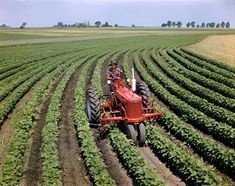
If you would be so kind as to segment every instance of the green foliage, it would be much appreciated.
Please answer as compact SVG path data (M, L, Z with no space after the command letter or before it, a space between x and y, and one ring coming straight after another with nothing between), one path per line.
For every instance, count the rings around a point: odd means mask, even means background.
M101 154L97 147L93 137L85 111L84 112L85 106L85 96L86 92L85 87L86 82L88 73L88 68L90 68L91 64L95 62L95 60L99 57L96 57L86 63L82 70L78 81L76 86L75 93L75 107L76 105L75 116L76 126L78 134L78 139L80 143L81 151L84 158L85 164L89 174L94 184L94 185L101 186L105 185L103 186L115 185L114 181L109 175L107 171L106 166L103 161L101 155Z
M2 173L2 179L0 183L4 185L13 186L17 185L19 180L22 175L22 171L24 162L24 157L27 146L27 141L30 136L31 129L35 126L35 120L39 112L38 108L42 101L45 92L53 80L61 74L71 63L71 60L70 63L65 63L61 65L56 69L42 78L41 82L38 85L30 100L28 101L26 105L22 110L18 112L18 119L15 125L15 131L12 139L9 145L8 151L8 155L6 160L4 163Z
M226 70L230 72L231 72L235 73L235 68L217 60L204 56L201 55L194 52L190 50L185 48L181 48L181 50L188 54L190 54L190 55L195 57L201 60L206 61L206 62L218 67Z
M195 95L178 85L158 70L147 56L146 52L144 52L142 58L143 60L147 68L147 69L154 78L164 87L172 94L176 96L190 105L218 121L223 122L226 127L225 123L226 124L228 124L234 127L235 127L235 114L223 108L217 106L209 102L205 99L203 99ZM166 64L162 63L159 59L155 62L161 66L163 66ZM176 74L172 75L173 76Z
M195 125L197 128L201 128L202 129L213 136L216 140L217 138L233 148L235 145L235 133L234 128L231 127L225 124L218 122L213 119L208 117L202 112L201 112L185 103L185 102L172 95L159 83L153 79L143 67L140 63L137 55L135 55L134 58L135 63L134 63L137 70L140 74L141 76L152 89L154 93L162 99L166 105L169 105L171 109L184 118L184 120L188 121Z
M174 136L182 141L184 141L191 147L199 154L202 155L205 160L213 164L220 170L226 174L234 178L235 172L235 154L234 150L231 150L217 143L217 142L210 138L203 135L196 130L192 127L191 127L180 119L174 114L173 114L165 109L162 110L164 114L159 120L159 123L164 126L166 130L171 132Z
M191 61L193 65L192 66L194 70L195 70L202 75L209 78L226 85L230 87L231 88L235 88L235 74L229 72L229 71L222 69L202 60L198 59L197 58L186 53L179 49L175 48L174 47L173 51L183 57L189 61Z
M150 185L155 186L159 186L164 185L166 184L162 181L160 179L156 174L156 173L153 169L149 167L148 163L139 154L136 150L134 145L132 141L127 139L125 135L116 127L112 126L111 128L110 126L110 131L109 136L113 147L123 161L125 166L128 170L129 173L132 174L137 184L141 186L148 186Z
M169 139L167 138L169 137L164 136L158 128L149 124L147 126L146 124L148 142L153 150L162 161L166 162L167 166L168 166L176 171L183 179L188 185L223 185L221 178L215 174L211 168L207 166L199 160L195 158L189 154L184 150L180 148Z
M70 67L67 71L58 85L55 91L52 96L50 104L48 109L45 126L44 125L42 136L43 136L42 141L42 153L41 155L43 160L42 162L43 178L43 182L45 186L56 185L62 185L60 172L59 167L59 154L57 144L58 140L59 128L58 123L60 116L61 99L62 97L63 92L67 84L71 77L76 71L79 66L87 60L87 58L83 58Z
M192 63L190 62L186 59L177 54L170 50L167 50L167 53L174 59L182 65L184 66L190 70L196 72L201 75L202 73L203 75L196 81L199 83L203 84L207 87L222 94L223 95L231 98L235 98L235 89L233 88L231 88L223 84L208 78L208 73L204 71L207 71L202 69L201 69Z
M176 81L178 82L177 78L181 78L180 79L179 85L180 84L183 86L187 86L187 89L201 97L205 98L209 101L210 101L219 106L227 109L234 112L235 110L235 100L231 98L226 97L212 90L207 87L208 83L207 79L194 72L187 69L168 56L165 51L160 51L160 53L172 70L178 73L180 75L176 75L174 72L174 77L170 77L172 78ZM159 60L159 65L162 64ZM169 72L165 70L164 72L166 73ZM183 81L182 79L187 79ZM161 65L162 69L164 68ZM189 83L190 85L190 90L189 87ZM187 80L187 84L185 83ZM191 84L190 82L191 79Z

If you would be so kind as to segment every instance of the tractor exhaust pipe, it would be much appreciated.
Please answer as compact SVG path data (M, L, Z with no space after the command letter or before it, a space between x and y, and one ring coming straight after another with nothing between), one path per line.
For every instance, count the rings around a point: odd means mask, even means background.
M132 86L132 91L135 92L136 90L136 81L134 72L134 68L132 68L132 78L131 82Z

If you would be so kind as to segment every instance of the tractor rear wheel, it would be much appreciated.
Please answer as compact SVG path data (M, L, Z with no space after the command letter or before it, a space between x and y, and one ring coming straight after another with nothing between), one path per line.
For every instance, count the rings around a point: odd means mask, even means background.
M144 82L137 82L136 93L140 96L142 97L143 103L143 104L145 107L150 106L151 106L151 101L150 99L151 93L146 83Z
M94 86L90 85L91 86L88 86L86 94L86 111L88 119L90 123L90 125L95 126L99 126L100 124L101 111L100 102L100 97L97 90Z
M139 146L144 146L145 145L146 137L146 132L145 127L143 123L140 123L138 126L138 136Z
M126 127L126 135L128 139L132 139L137 146L137 132L133 124L128 124Z

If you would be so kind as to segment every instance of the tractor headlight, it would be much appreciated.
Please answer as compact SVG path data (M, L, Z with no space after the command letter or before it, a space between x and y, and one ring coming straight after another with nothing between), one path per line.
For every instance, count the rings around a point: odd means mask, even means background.
M107 84L111 84L111 81L109 80L107 80Z
M127 82L129 83L130 82L130 78L127 78Z

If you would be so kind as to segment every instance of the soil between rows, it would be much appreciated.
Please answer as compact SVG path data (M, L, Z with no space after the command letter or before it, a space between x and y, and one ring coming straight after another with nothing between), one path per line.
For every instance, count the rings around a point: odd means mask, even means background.
M14 124L17 119L18 115L18 111L19 111L24 107L26 103L30 98L34 92L37 86L40 82L39 80L34 86L30 88L30 89L21 99L16 105L13 111L9 114L7 119L5 120L0 128L0 174L1 176L2 168L2 167L7 156L8 144L9 146L12 137L14 133Z
M32 138L29 140L31 149L30 150L28 160L27 158L26 163L22 177L19 185L42 185L42 165L41 155L42 137L42 133L45 123L48 109L51 99L51 97L55 90L57 86L63 77L65 73L64 71L53 83L50 87L45 95L44 101L43 101L40 112L39 117L36 123Z
M81 157L80 146L79 148L77 134L75 126L75 119L74 115L75 115L74 111L75 107L74 102L74 97L76 85L80 74L81 66L71 78L68 83L64 91L61 102L61 119L59 122L59 139L58 143L59 149L59 154L61 165L62 175L62 179L63 185L80 185L84 186L88 185L92 185L90 181L82 158Z

